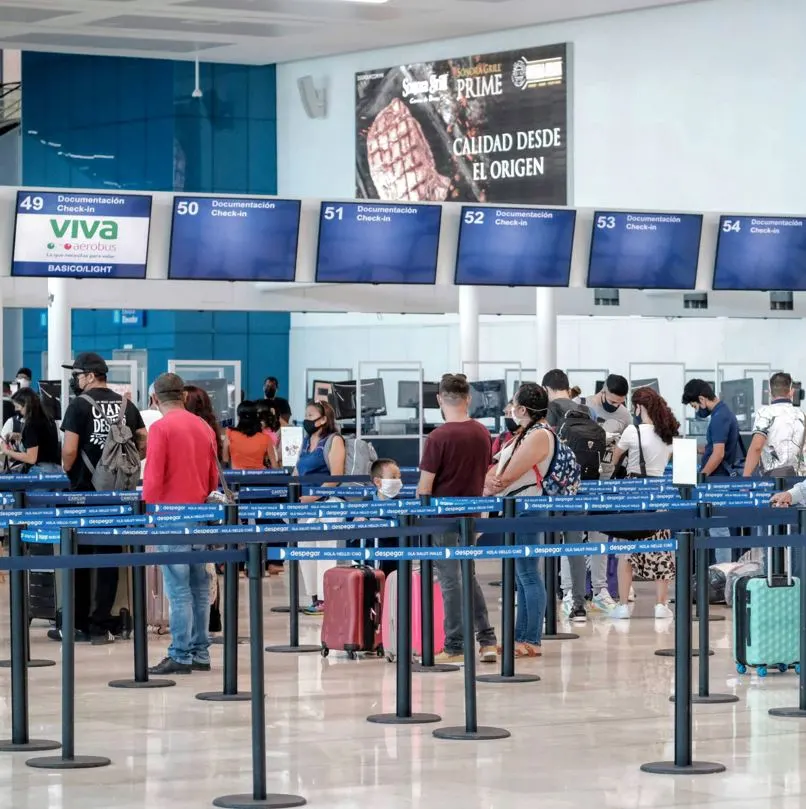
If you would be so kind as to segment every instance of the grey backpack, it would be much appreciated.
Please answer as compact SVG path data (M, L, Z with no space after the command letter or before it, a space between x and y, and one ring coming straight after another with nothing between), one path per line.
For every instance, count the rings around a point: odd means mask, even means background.
M378 459L377 452L372 444L362 439L340 436L345 444L345 463L344 476L368 476L373 463ZM329 455L332 442L338 434L334 432L326 440L324 450L325 460L329 467Z
M118 415L106 416L100 408L101 416L109 424L109 432L98 464L94 466L90 461L85 451L81 452L82 459L90 473L92 482L96 491L135 491L140 481L141 460L132 431L125 421L125 400L123 400ZM98 403L86 393L80 396L94 408Z

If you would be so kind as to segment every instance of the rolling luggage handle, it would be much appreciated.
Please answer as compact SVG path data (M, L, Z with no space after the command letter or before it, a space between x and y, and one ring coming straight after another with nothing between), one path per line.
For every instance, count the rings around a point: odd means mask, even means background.
M769 709L769 715L787 718L806 718L806 667L804 667L804 659L806 655L806 588L802 579L806 570L806 542L801 538L798 550L801 577L800 586L800 615L799 662L797 668L799 676L798 701L798 707L786 707ZM806 509L798 509L798 534L802 537L806 534ZM790 548L789 568L791 578L791 546Z

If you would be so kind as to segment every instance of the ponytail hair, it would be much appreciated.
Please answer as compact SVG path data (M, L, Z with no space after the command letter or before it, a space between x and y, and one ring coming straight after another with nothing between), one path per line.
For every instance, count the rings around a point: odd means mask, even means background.
M524 383L520 387L513 398L513 406L525 407L530 417L529 424L521 428L517 436L514 451L524 439L529 431L539 422L546 417L548 410L548 395L545 388L535 383Z
M680 425L674 414L669 407L665 399L653 389L648 387L644 387L634 390L631 398L633 407L640 406L644 407L653 423L655 432L666 445L671 445L673 438L678 437Z

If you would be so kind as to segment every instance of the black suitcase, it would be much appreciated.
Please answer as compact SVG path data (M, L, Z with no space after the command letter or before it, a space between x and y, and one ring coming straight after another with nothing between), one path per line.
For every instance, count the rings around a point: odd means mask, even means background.
M43 559L43 568L39 570L30 570L28 578L28 611L29 619L39 619L55 621L57 617L57 606L56 577L53 569L47 569L47 559ZM28 544L28 552L29 556L46 557L52 557L54 553L52 545L42 544Z

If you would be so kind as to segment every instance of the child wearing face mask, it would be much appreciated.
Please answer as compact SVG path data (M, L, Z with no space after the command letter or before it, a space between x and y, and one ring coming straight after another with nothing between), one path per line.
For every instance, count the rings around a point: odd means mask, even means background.
M370 472L372 483L376 490L375 499L379 501L397 499L402 489L403 483L400 469L396 461L389 459L379 459L373 463ZM397 563L393 561L381 561L377 567L387 576L397 569ZM398 539L385 539L381 538L377 540L377 547L395 547L398 543Z

